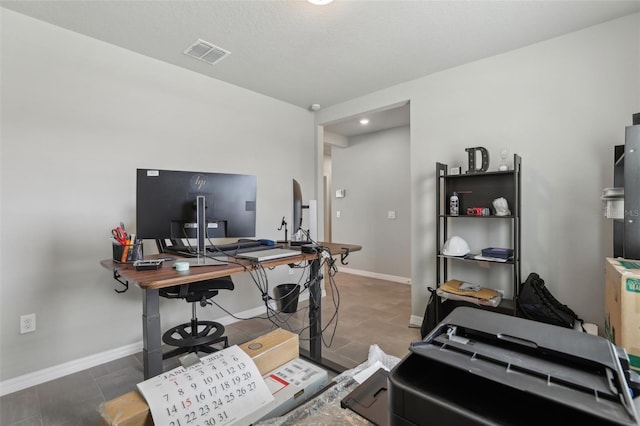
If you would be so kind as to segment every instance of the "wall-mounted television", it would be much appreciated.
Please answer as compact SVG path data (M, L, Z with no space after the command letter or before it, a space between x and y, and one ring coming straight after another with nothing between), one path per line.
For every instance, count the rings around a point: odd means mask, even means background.
M197 238L197 198L204 200L205 210L202 217L206 220L206 238L248 238L255 237L256 219L256 203L257 181L256 176L251 175L153 169L137 169L136 206L136 232L138 238L159 240L170 239Z

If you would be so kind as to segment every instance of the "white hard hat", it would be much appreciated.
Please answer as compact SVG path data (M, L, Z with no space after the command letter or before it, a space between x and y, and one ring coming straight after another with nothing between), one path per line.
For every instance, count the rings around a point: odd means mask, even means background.
M453 236L445 242L442 251L443 254L449 256L464 256L470 252L469 246L465 240L458 236Z

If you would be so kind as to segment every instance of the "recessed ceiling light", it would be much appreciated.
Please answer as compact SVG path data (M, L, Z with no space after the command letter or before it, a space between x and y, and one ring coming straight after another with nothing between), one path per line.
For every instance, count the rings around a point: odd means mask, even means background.
M309 0L307 1L315 5L325 5L330 3L334 0Z
M364 118L360 120L360 124L363 125L367 125L369 123L369 119L365 118Z

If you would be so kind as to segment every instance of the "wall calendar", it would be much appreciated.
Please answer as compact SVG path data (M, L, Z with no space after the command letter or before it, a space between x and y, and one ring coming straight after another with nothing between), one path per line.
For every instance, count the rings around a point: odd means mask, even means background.
M200 358L200 362L187 368L179 367L137 384L138 388L149 406L155 426L216 426L229 425L247 420L251 413L258 411L274 399L258 369L252 359L236 345Z

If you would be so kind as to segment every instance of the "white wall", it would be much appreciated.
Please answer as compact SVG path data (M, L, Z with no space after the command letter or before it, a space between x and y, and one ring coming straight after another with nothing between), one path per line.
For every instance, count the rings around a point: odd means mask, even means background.
M258 181L257 236L278 240L281 217L291 215L291 180L294 176L306 190L305 197L315 199L313 162L316 157L315 134L312 112L209 78L1 9L2 69L1 198L0 335L1 381L141 341L141 291L134 287L122 295L115 294L116 283L98 261L111 257L110 229L121 220L135 231L135 168L151 168L255 174ZM236 280L236 291L218 296L217 301L233 312L248 310L261 305L260 295L247 275ZM183 322L190 317L190 305L179 301L161 300L163 328ZM37 314L37 332L18 335L20 314ZM227 315L217 308L198 311L203 320ZM272 284L291 279L285 271L271 271Z
M391 276L405 282L411 277L410 210L410 143L410 126L405 126L359 136L350 137L348 145L342 148L336 146L332 147L332 189L330 193L332 205L332 241L362 245L363 249L349 257L345 268ZM344 189L346 194L345 198L335 198L335 191L339 189ZM388 219L388 211L395 211L396 219ZM336 217L339 210L341 217Z
M307 199L314 199L322 185L322 146L312 146L312 139L323 140L308 111L117 48L1 8L1 114L0 381L140 341L141 294L136 287L119 296L113 290L117 285L98 261L111 255L107 237L112 226L122 220L133 227L135 214L135 168L145 167L257 174L258 178L258 236L276 239L281 218L290 214L290 178L299 179ZM504 144L523 157L523 274L536 270L544 277L553 293L587 320L603 325L603 258L611 253L611 223L601 216L600 191L612 184L612 146L622 143L632 113L640 110L640 15L636 14L562 37L419 79L319 111L317 125L400 102L411 101L411 207L413 315L423 315L427 285L432 285L435 275L434 162L465 163L465 147L483 145L495 156ZM232 295L219 296L220 303L236 311L259 306L259 297L246 276ZM189 305L163 300L163 327L183 321L190 313ZM37 332L24 335L17 334L20 314L37 313ZM316 159L316 171L307 166ZM212 310L211 317L224 315Z
M631 114L640 110L640 14L635 14L561 37L428 76L321 110L317 115L316 123L321 125L365 111L409 100L411 104L412 272L412 314L422 316L427 297L426 287L435 282L435 162L466 165L465 147L485 146L494 159L492 166L497 168L500 148L504 146L523 157L522 210L522 276L538 271L558 299L571 307L587 321L603 325L603 304L604 257L612 254L612 223L603 218L600 197L602 188L613 185L613 146L624 143L624 126L631 124Z

